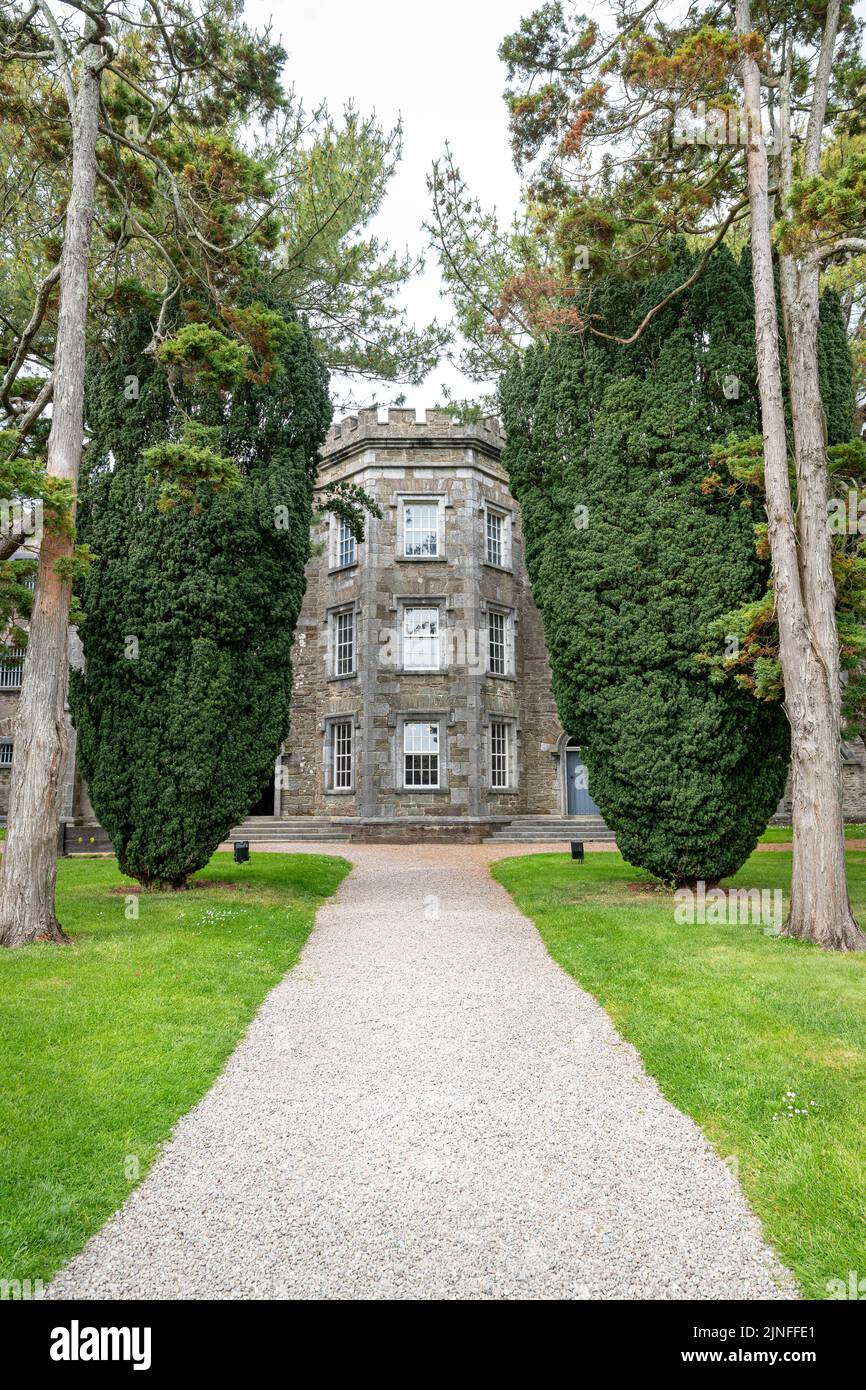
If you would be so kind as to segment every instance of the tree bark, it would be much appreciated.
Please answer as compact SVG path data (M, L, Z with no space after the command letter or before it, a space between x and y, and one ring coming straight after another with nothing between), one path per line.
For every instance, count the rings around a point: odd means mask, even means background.
M799 423L798 467L803 464L803 481L798 480L798 522L794 516L790 487L772 253L767 152L763 138L758 67L754 58L744 53L741 68L749 136L747 160L758 373L764 443L766 503L786 707L792 738L793 840L791 910L783 931L834 949L861 949L866 943L851 914L845 873L841 756L841 695L827 503L826 450L817 373L818 284L796 308L788 347L792 410ZM742 36L751 33L750 0L736 0L737 29ZM807 342L814 331L814 353L810 355Z
M791 909L782 934L810 939L832 950L866 949L866 939L853 917L847 890L841 755L841 675L836 617L836 591L832 568L832 538L828 520L829 483L826 420L820 393L818 342L820 299L820 265L809 257L800 262L784 251L780 258L780 279L788 363L797 483L798 527L803 598L818 667L808 701L800 716L802 735L795 746L792 774L794 824ZM840 12L839 0L828 4L805 144L803 174L807 178L820 172L821 139ZM780 193L786 198L793 180L790 129L790 95L787 77L781 88L781 128Z
M827 948L839 950L866 949L866 940L851 911L846 879L841 747L841 677L836 619L836 594L832 568L832 542L827 514L828 492L825 421L820 399L817 348L819 300L818 270L800 273L783 289L792 417L795 445L802 587L812 648L804 662L804 682L792 723L793 848L791 906L782 934L810 939Z
M65 710L68 679L68 623L71 583L57 574L57 562L72 556L74 544L70 537L45 533L41 547L22 687L15 722L8 830L0 875L0 945L17 946L39 941L66 942L55 912L56 859L61 791L68 753L68 734ZM47 454L47 475L77 482L82 452L85 350L90 252L96 178L96 151L100 78L104 56L90 19L85 33L90 40L81 52L77 82L71 94L72 146L72 179L60 266L60 300L55 355L54 402Z

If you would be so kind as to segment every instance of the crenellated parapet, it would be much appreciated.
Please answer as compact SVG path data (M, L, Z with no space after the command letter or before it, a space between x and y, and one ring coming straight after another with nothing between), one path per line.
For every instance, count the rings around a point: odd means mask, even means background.
M491 415L476 421L465 422L447 409L435 408L420 410L409 408L388 407L379 409L365 408L334 423L329 430L321 451L323 459L362 446L372 447L406 443L416 448L428 442L476 444L485 451L498 455L504 446L505 438L498 418Z

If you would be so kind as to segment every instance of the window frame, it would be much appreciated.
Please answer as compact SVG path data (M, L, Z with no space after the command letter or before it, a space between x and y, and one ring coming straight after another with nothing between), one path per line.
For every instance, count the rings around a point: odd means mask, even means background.
M442 740L441 719L415 716L405 718L402 722L400 734L401 784L404 791L419 793L438 791L443 789L442 768ZM410 757L414 759L435 759L436 773L436 782L409 781L407 777L408 768L407 761ZM435 729L435 748L407 748L407 734L410 729L420 729L426 726L431 732ZM419 764L419 772L423 771Z
M325 722L325 795L353 795L355 790L356 749L357 745L355 716L351 714L328 716ZM348 783L344 785L337 785L339 754L338 731L342 729L349 729L349 743L348 752L343 748L342 757L348 756ZM341 771L345 772L345 766Z
M0 694L20 691L23 683L24 656L22 654L17 660L0 662Z
M346 608L334 613L334 676L344 677L356 674L357 666L356 626L354 608Z
M354 725L351 719L333 721L331 727L331 790L340 792L354 790ZM347 731L347 746L345 736L341 745L341 733Z
M330 567L332 571L351 568L358 563L358 544L344 520L336 515L332 515L331 524L330 549ZM343 549L344 543L350 546L350 558L343 558Z
M14 755L14 740L11 738L0 738L0 769L8 769L12 767ZM5 755L8 749L8 757Z
M486 764L488 789L493 793L503 793L514 792L517 787L517 736L516 719L508 716L490 717L487 728L487 753ZM494 761L496 757L504 757L505 782L494 781ZM504 746L498 753L495 749L495 732L498 728L504 732Z
M444 512L442 495L431 493L400 496L399 505L398 558L402 561L408 561L413 563L438 562L445 558L445 540L443 518ZM435 509L436 530L436 550L434 554L410 554L407 549L409 530L407 523L407 509L414 507ZM420 528L411 528L420 535Z
M356 602L339 604L328 611L328 679L341 681L351 679L358 675L358 606ZM341 654L347 644L340 641L342 622L347 619L351 625L351 668L347 670L340 670Z
M491 502L484 502L484 562L496 569L511 571L512 567L512 515L508 509ZM492 559L490 549L490 519L496 517L500 524L499 540L500 550L500 559Z
M514 610L489 604L486 614L486 670L488 675L494 678L514 679L515 674L514 631ZM502 626L501 648L502 652L502 669L494 669L492 632L495 620L501 620Z
M442 650L443 606L441 601L422 600L403 600L400 605L400 642L401 670L410 673L435 673L442 671ZM427 612L436 614L436 631L433 637L421 637L407 633L407 619L410 612ZM435 664L410 664L407 659L409 644L414 641L430 643L435 656Z

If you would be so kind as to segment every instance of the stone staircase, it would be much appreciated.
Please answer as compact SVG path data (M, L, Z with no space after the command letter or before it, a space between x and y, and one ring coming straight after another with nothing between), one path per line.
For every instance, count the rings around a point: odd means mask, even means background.
M390 820L301 816L277 819L266 817L251 817L230 832L229 840L248 839L251 847L257 842L279 843L297 841L382 841L423 842L446 841L513 843L560 843L572 840L614 842L614 835L599 816L528 816L480 820L468 817L401 817Z
M260 816L250 817L230 831L226 841L247 840L251 845L303 842L372 842L433 843L437 842L466 843L561 843L573 840L613 842L614 836L599 816L527 816L509 818L435 817L402 817L389 820L306 816L279 818ZM111 853L113 849L103 828L95 822L66 823L63 850L66 854Z
M351 837L349 829L344 822L328 817L303 816L282 818L262 816L251 816L246 819L241 826L233 827L226 839L230 841L240 839L249 841L251 846L256 843L276 843L298 841L348 841Z
M487 842L508 843L535 843L579 840L585 842L615 842L614 832L608 828L600 816L592 815L566 817L550 815L527 815L514 817L509 821L496 827L486 838Z

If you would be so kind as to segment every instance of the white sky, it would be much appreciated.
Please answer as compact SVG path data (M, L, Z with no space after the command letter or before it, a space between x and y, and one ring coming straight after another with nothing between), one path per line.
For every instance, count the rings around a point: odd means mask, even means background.
M373 230L397 250L427 251L421 225L430 210L425 178L448 140L467 183L485 207L495 207L507 219L518 204L518 180L511 161L503 91L506 73L496 53L501 39L517 27L522 16L536 8L537 0L443 0L423 6L402 0L326 0L322 3L279 4L272 0L246 0L245 19L258 28L270 18L290 56L285 76L309 109L324 97L336 115L351 98L362 114L374 112L388 128L402 115L404 127L404 155ZM403 299L416 324L450 318L450 303L440 298L440 281L434 253L430 252L425 271L408 286ZM420 388L383 386L378 393L382 403L403 391L410 406L431 406L441 398L440 383L446 380L456 398L477 396L480 390L443 361ZM362 403L372 388L361 382L355 389Z
M426 178L448 141L470 191L486 209L495 208L505 222L517 208L520 184L511 160L505 104L502 99L506 71L497 56L498 44L543 0L443 0L424 6L410 0L298 0L290 6L279 0L246 0L245 18L253 27L262 27L270 17L289 55L285 77L309 110L324 98L336 116L351 99L361 114L375 113L386 128L403 116L404 154L373 230L395 250L426 254L427 268L405 289L403 301L411 317L419 326L436 317L445 322L452 316L449 300L440 297L441 282L434 252L428 249L421 227L430 210ZM381 404L404 392L408 405L426 407L441 400L441 383L447 382L455 398L476 398L484 391L443 361L420 388L331 380L336 400L352 395L362 405L375 391ZM610 11L604 0L584 0L578 11L609 21ZM856 0L855 13L864 13L864 0ZM674 12L684 2L674 0Z

